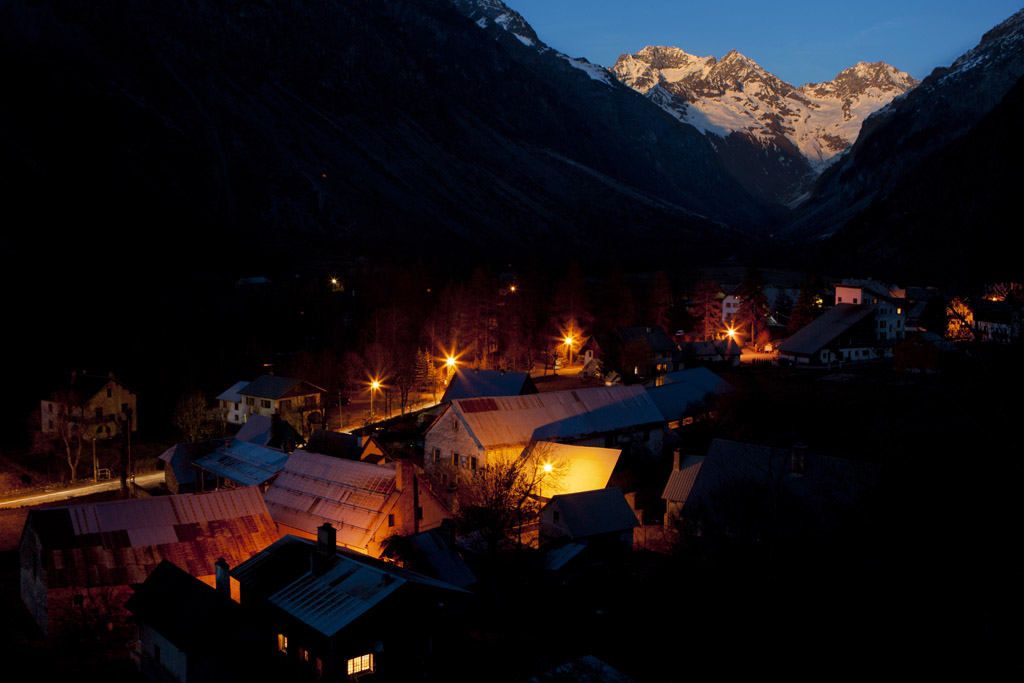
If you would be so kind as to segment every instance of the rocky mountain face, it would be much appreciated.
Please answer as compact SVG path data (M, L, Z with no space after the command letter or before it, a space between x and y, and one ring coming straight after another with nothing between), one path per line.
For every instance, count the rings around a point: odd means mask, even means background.
M833 81L794 87L734 50L721 59L691 55L678 48L650 46L634 54L622 55L612 69L619 80L645 95L681 121L693 125L709 137L733 173L757 194L774 201L793 202L816 176L853 143L865 118L918 84L911 76L883 63L860 63L840 73Z
M802 205L783 234L796 241L818 240L825 258L840 263L873 263L890 271L922 271L962 281L972 280L986 273L1020 278L1022 268L1006 247L1016 241L1020 173L1017 169L1024 145L1016 131L1024 111L1024 14L1022 10L984 35L980 43L946 68L937 69L917 87L867 119L856 143L819 180L810 199Z
M114 244L145 249L148 259L169 269L235 267L247 275L338 253L385 259L440 258L467 270L479 258L552 257L569 252L581 259L614 252L626 259L724 245L764 222L766 206L746 193L722 165L704 136L676 122L606 73L543 46L526 23L501 3L440 0L328 0L312 4L290 0L226 3L167 0L96 6L92 3L12 0L0 6L0 53L11 69L0 107L0 145L7 216L32 216L32 224L15 221L0 239L10 255L58 257L64 265L93 273L89 260L111 256ZM97 222L101 230L71 229L58 241L45 231Z

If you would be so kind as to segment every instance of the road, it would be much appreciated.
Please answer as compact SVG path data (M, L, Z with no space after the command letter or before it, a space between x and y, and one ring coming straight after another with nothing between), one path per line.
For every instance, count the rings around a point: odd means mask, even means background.
M58 490L15 498L7 499L0 501L0 508L13 508L39 505L112 490L117 490L120 486L120 479L113 479L104 482L73 486ZM164 480L164 472L159 471L135 476L135 481L138 486L144 487L155 486Z

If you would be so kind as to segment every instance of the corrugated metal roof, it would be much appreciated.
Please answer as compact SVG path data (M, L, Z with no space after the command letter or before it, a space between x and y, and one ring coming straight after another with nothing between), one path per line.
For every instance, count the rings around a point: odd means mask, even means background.
M201 468L244 486L259 484L267 481L282 469L289 455L277 450L242 441L236 440L197 460L194 463Z
M42 547L42 564L47 570L47 583L50 588L66 586L121 585L141 582L162 559L167 559L194 576L206 576L213 573L213 563L222 556L231 564L241 563L278 538L276 527L257 488L251 487L209 493L145 498L31 511L26 526L31 526L39 536Z
M314 535L318 527L327 520L337 529L337 542L355 548L365 548L395 501L396 472L392 468L359 461L337 458L309 452L297 451L290 456L283 469L265 493L265 500L271 515L277 522Z
M311 572L311 558L317 545L313 542L287 535L230 572L253 595L264 595L269 602L327 636L332 636L368 610L407 584L416 584L463 594L465 591L440 581L388 564L365 557L356 557L340 552L324 559L322 573Z
M573 438L636 426L663 422L664 418L641 386L601 387L518 396L454 400L450 406L484 449L527 443L534 440Z
M687 455L680 464L680 469L672 471L662 495L663 499L674 502L685 502L700 471L704 456Z
M842 303L836 305L783 342L779 347L780 351L805 355L811 355L816 353L855 324L874 312L879 304L848 304Z
M542 460L556 463L556 471L563 471L557 482L553 480L542 484L540 493L548 498L557 494L567 494L605 488L618 461L622 450L593 447L587 447L551 442L537 442L530 447L528 453L539 456ZM560 467L557 463L564 463L564 468Z
M309 572L268 598L270 602L327 636L333 635L406 583L403 579L361 564L342 556L337 556L333 566L319 576Z

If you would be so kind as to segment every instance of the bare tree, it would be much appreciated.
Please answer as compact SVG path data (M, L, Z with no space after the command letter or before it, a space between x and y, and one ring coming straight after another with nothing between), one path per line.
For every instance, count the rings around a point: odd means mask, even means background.
M520 538L523 525L535 520L539 512L539 498L542 493L548 497L561 491L570 467L568 460L552 457L550 443L533 443L518 455L490 455L486 466L474 469L458 471L459 465L453 463L439 468L444 479L454 489L460 526L467 530L482 531L490 549L515 532Z
M214 428L213 420L211 420L206 399L202 392L196 390L181 398L176 405L173 416L173 425L182 431L188 443L194 444L210 436Z

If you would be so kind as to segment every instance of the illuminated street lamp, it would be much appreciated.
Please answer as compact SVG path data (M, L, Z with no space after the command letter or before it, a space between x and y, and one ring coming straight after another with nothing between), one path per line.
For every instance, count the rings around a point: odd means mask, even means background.
M567 351L567 355L568 365L571 366L572 364L572 347L574 340L573 336L569 334L565 336L563 342L566 347Z
M446 352L445 357L446 379L446 385L449 384L458 363L456 356Z
M381 386L379 380L373 379L370 384L370 418L372 422L374 413L374 395L375 391L379 390Z
M550 462L543 463L542 469L545 475L549 474L552 471L553 467ZM543 475L538 482L538 502L542 504L542 493Z

